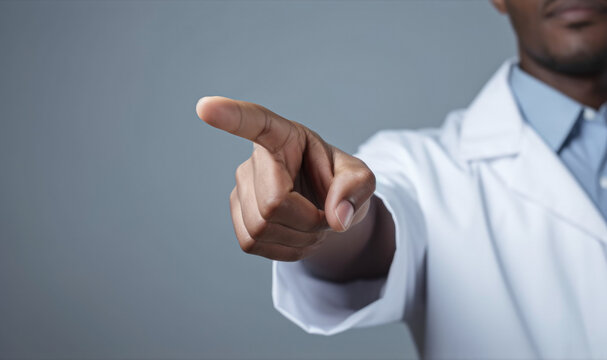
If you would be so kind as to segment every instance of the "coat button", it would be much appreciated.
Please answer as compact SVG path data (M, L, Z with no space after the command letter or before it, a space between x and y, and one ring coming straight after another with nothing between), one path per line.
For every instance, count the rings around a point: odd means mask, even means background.
M583 109L583 116L585 120L590 121L594 120L596 117L597 113L594 109L587 107Z
M600 183L601 188L606 189L607 189L607 176L602 176L600 179L599 183Z

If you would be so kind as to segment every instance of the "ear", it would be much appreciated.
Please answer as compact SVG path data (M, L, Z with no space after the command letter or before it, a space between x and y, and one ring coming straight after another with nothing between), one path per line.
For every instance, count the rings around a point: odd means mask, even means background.
M505 2L507 1L505 0L491 0L492 3L497 10L502 14L507 14L507 10Z

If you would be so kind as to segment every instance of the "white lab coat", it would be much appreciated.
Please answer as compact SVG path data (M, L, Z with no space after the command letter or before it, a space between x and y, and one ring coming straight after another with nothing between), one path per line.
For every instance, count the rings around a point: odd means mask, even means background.
M516 59L505 62L467 109L450 113L442 128L416 131L381 131L361 146L357 155L372 169L377 179L377 193L393 217L396 229L396 251L387 279L339 284L318 280L306 274L299 263L273 262L273 301L277 310L308 332L329 335L353 328L403 320L409 325L421 355L430 359L478 358L607 359L607 224L596 207L557 156L522 119L508 83L508 75Z

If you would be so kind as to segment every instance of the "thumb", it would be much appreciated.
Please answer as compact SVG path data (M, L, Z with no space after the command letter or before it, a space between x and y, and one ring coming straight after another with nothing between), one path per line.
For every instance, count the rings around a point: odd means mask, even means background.
M328 223L331 228L336 231L341 232L345 231L362 220L368 212L369 206L369 201L375 190L375 176L367 166L359 159L349 155L340 150L335 149L333 153L333 177L325 202L325 215Z

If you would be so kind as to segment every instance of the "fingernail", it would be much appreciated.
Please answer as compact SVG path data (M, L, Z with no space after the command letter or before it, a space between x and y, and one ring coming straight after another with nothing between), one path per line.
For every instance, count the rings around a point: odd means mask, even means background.
M195 105L197 115L202 119L201 114L201 109L203 102L209 97L207 96L200 98L196 104L196 107Z
M351 203L346 200L342 200L338 205L335 211L336 216L341 224L344 231L348 229L351 224L353 217L354 213L354 209Z

